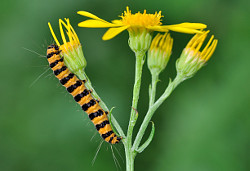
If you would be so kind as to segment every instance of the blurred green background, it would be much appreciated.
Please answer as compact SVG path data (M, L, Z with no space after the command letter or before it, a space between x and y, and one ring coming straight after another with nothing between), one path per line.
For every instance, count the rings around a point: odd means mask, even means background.
M109 145L104 142L93 166L91 163L101 140L92 124L73 99L59 83L50 70L40 77L43 72L48 69L47 59L25 49L34 51L42 55L46 55L46 47L54 41L48 29L47 22L51 22L54 29L58 34L58 19L68 17L79 36L88 65L86 71L98 93L109 107L116 107L113 113L123 128L127 128L131 103L134 74L134 56L127 45L128 33L124 32L113 39L105 42L100 39L107 29L98 29L78 28L77 23L87 18L75 14L79 10L85 10L93 13L108 21L118 18L128 4L133 13L146 9L150 13L161 10L164 16L162 24L174 24L184 22L199 22L206 23L211 31L219 41L218 46L208 65L198 72L194 78L186 81L177 88L170 97L157 111L153 118L156 128L156 133L152 144L141 154L136 157L135 170L158 171L250 171L250 69L249 41L250 29L250 2L246 0L212 0L208 1L192 0L177 0L173 1L159 0L146 1L142 0L121 1L117 0L100 1L102 0L54 1L25 0L19 1L9 0L0 2L1 25L0 30L1 35L0 42L1 53L0 62L1 73L0 92L1 101L0 106L0 171L29 171L72 170L77 171L84 170L116 170ZM174 40L173 53L167 69L161 75L158 90L158 96L162 93L167 85L169 77L174 78L175 74L175 62L191 36L179 33L171 33ZM150 74L145 64L139 107L139 117L136 132L147 109L148 99L148 85L150 81ZM113 149L121 166L121 170L125 170L125 160L123 146L121 144L114 146L117 150ZM121 153L122 159L117 152Z

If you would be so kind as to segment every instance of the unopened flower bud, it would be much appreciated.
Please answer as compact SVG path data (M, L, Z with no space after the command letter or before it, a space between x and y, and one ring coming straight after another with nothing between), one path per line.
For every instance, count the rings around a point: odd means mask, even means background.
M214 52L217 45L218 40L213 38L215 37L213 36L212 36L205 47L201 52L200 49L203 43L206 38L209 31L207 31L200 34L196 34L189 42L183 51L180 57L176 62L177 74L181 75L186 79L190 78L195 75L195 74L199 69L205 65L205 64L210 58Z
M135 53L140 52L146 53L145 52L149 49L152 39L152 31L149 30L144 28L134 28L129 30L129 45L130 47Z
M154 39L153 40L150 48L148 52L148 67L151 73L155 72L158 74L164 70L165 69L170 58L171 52L172 51L173 39L171 38L169 33L165 33L164 35L158 33Z

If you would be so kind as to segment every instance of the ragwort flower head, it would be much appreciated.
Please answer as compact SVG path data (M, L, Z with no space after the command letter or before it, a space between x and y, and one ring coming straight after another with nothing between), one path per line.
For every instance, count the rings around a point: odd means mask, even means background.
M211 57L215 50L217 45L218 41L216 38L215 40L213 35L212 35L207 44L203 49L204 50L200 51L201 46L203 45L204 41L206 38L209 31L206 31L201 34L197 34L192 38L184 49L180 57L176 62L177 73L183 76L185 80L186 79L190 78L201 68L202 68Z
M120 15L121 19L119 20L113 20L111 23L104 20L88 12L84 11L78 11L78 14L91 18L92 19L86 20L78 24L79 27L98 28L109 28L107 32L103 35L102 39L107 40L111 39L123 31L127 29L131 35L137 34L144 30L148 32L158 31L163 32L167 32L170 30L178 32L186 33L191 34L197 33L201 33L200 29L205 29L206 25L205 24L197 23L184 23L172 25L162 25L161 20L162 17L161 12L155 12L155 14L147 14L145 9L143 13L139 12L135 14L132 14L128 6L121 16Z
M173 40L168 32L163 35L159 33L158 33L153 40L149 50L148 51L148 59L147 57L148 63L148 67L151 73L155 73L154 72L158 74L164 70L165 69L170 58L171 53L173 44Z
M75 31L71 25L69 19L64 18L66 22L62 21L64 20L59 19L59 27L63 44L61 45L56 36L52 28L50 23L48 23L51 33L56 43L59 47L61 51L61 55L63 56L65 64L69 69L70 71L74 73L82 71L86 66L87 64L86 60L84 57L81 44L80 43L79 39ZM67 36L65 36L64 29L66 32Z

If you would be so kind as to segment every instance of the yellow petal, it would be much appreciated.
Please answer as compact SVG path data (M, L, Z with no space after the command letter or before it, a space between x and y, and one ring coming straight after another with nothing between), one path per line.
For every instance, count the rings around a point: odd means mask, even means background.
M198 29L203 29L207 28L207 25L200 23L190 23L186 22L184 23L172 25L171 26L183 27L187 28Z
M168 26L161 26L162 28L162 30L168 29L169 30L182 33L193 34L197 33L201 33L203 32L195 29L190 28L180 27L170 25Z
M66 44L67 41L66 40L64 32L62 25L64 25L67 30L67 25L65 24L63 20L59 19L59 27L62 39L64 44Z
M80 23L78 23L78 26L81 27L96 28L101 28L114 27L121 26L119 25L110 23L101 21L102 20L94 20L90 19L92 20L86 20Z
M120 20L112 20L112 23L117 24L118 24L122 25L122 21Z
M148 26L147 29L154 31L164 32L168 32L170 30L168 28L164 28L161 26Z
M123 26L121 27L115 28L111 28L107 30L105 34L104 34L102 38L103 40L107 40L111 39L120 33L128 28L130 26Z
M88 17L93 19L98 20L105 22L107 22L108 24L108 22L98 17L97 16L86 11L78 11L77 14Z
M51 26L50 22L48 22L48 25L52 35L57 45L60 46L60 44Z
M215 39L212 44L212 46L211 44L212 48L209 54L207 55L205 60L208 61L210 59L216 48L218 41L219 40Z
M170 30L178 32L192 34L197 33L201 33L203 32L198 29L205 29L207 26L205 24L197 23L183 23L179 24L171 25L155 26L152 26L146 27L151 30L163 32L168 32L166 31Z
M212 35L207 44L203 50L201 54L204 54L206 52L204 51L208 51L207 50L214 38L214 35Z

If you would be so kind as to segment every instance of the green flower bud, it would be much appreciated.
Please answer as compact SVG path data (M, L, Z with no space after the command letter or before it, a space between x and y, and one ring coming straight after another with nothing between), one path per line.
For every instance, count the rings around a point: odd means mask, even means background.
M152 39L152 31L150 31L147 29L138 27L138 28L129 29L129 45L132 50L136 53L138 52L142 52L144 53L149 49Z
M62 51L62 55L64 59L65 64L69 69L69 70L75 74L80 70L82 70L86 67L87 63L85 58L84 57L81 45L79 44L80 45L70 46L67 51Z
M71 72L72 72L77 75L77 73L82 72L86 66L87 64L86 60L83 54L82 47L80 43L77 35L70 23L69 20L70 19L65 19L66 21L66 23L60 19L59 20L59 25L61 36L63 41L63 45L61 45L56 37L54 32L50 24L51 23L48 23L53 37L55 41L60 48L61 52L61 56L63 57L65 64ZM64 32L63 27L63 25L65 29L67 34L68 40L67 42Z
M211 36L211 37L205 48L201 51L199 51L203 43L206 38L209 31L205 32L201 33L203 34L196 34L189 42L183 51L180 57L176 62L176 66L177 72L178 75L182 75L183 78L186 79L193 77L198 70L205 65L205 64L210 58L214 52L217 45L218 40L214 39L214 36Z
M155 38L153 40L150 48L148 52L148 58L147 63L148 61L148 67L151 73L155 72L158 74L164 70L165 69L170 58L171 52L172 51L173 39L171 38L169 33L165 33L164 35L160 34L157 34Z

